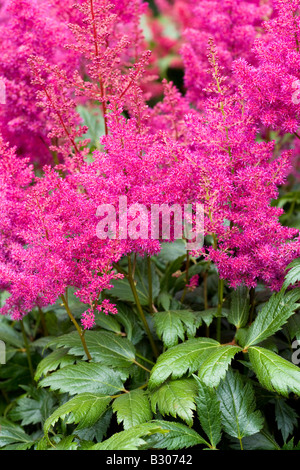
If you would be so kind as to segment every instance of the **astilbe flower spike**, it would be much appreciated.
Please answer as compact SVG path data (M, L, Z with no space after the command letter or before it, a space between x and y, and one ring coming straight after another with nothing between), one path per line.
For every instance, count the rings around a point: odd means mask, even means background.
M210 88L211 92L215 92L215 96L207 107L205 116L189 119L189 128L193 137L194 152L192 157L197 167L202 169L198 179L207 218L205 223L206 231L214 236L214 242L209 251L210 259L215 262L222 277L227 279L233 287L243 283L250 287L254 287L259 278L272 289L281 289L285 263L299 255L300 244L297 230L281 226L278 220L281 210L271 206L272 199L276 199L278 193L277 186L283 183L290 170L291 152L285 152L276 160L271 159L274 143L254 142L257 132L254 118L245 112L242 96L228 92L228 86L222 82L216 51L212 43L209 58L212 67L214 86Z
M265 37L257 38L253 46L253 52L256 58L256 64L250 64L246 58L240 58L233 64L234 74L243 91L243 95L252 115L257 118L268 128L279 130L285 133L293 133L297 131L300 121L298 93L299 67L299 42L300 34L299 30L300 24L299 9L300 1L273 0L276 16L269 21L264 23Z
M209 82L207 54L207 45L210 38L214 40L218 54L220 65L224 70L225 76L230 76L233 90L234 76L232 78L232 64L234 60L242 58L251 64L256 63L256 58L252 50L252 46L256 38L262 34L261 23L271 13L270 2L261 2L254 0L226 0L221 2L213 0L202 0L192 4L191 8L193 13L183 33L186 40L181 50L183 58L185 71L185 83L189 100L193 102L200 108L206 96L205 89Z
M79 65L79 57L74 51L66 50L63 45L72 41L72 35L67 25L72 17L72 0L66 1L59 5L53 0L7 0L5 10L6 20L0 26L0 39L3 52L0 67L1 82L5 84L6 90L6 103L0 106L0 129L4 138L17 147L18 154L29 157L37 165L52 162L52 155L49 149L51 142L47 136L52 127L52 122L47 109L41 109L35 99L36 89L32 82L32 76L27 61L32 54L40 56L52 65L63 65L66 72L76 69Z

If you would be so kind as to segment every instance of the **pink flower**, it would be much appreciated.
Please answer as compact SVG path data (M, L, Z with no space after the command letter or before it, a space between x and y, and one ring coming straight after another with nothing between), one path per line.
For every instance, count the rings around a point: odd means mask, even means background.
M103 311L107 316L109 313L113 314L117 314L118 312L115 304L109 303L111 302L107 299L104 299L100 305L99 304L97 308L100 312Z
M95 324L95 315L92 309L88 309L87 311L82 314L81 323L84 329L91 329Z
M296 104L283 109L292 86L290 80L280 83L283 94L271 89L272 80L296 69L297 59L291 52L297 45L288 4L283 2L282 12L266 26L266 37L254 40L263 12L256 1L199 2L195 12L183 20L191 25L185 37L194 44L183 52L186 68L187 95L183 97L172 84L163 81L164 99L151 109L148 102L149 95L144 86L150 57L139 27L140 15L146 10L141 1L82 0L75 11L57 1L42 3L41 10L47 16L34 15L36 4L23 0L19 12L15 0L10 0L15 18L7 33L9 46L3 67L8 81L13 87L14 77L8 73L11 63L24 79L20 95L14 94L11 109L18 124L25 105L24 131L29 140L20 138L26 148L22 158L1 139L0 177L2 217L0 223L0 283L11 294L1 312L19 319L36 306L43 307L53 303L71 286L82 302L91 306L82 316L82 328L92 328L95 320L95 310L116 315L116 306L106 299L99 304L100 294L113 288L113 281L124 276L116 272L115 263L132 253L152 256L159 252L162 238L151 238L151 228L138 232L136 237L97 238L96 228L98 223L97 208L103 204L111 204L119 216L119 196L126 196L128 205L143 204L147 210L136 225L142 226L149 222L149 211L153 204L172 206L199 203L203 208L206 246L196 253L215 263L221 277L234 287L242 283L252 288L260 281L273 290L280 290L286 265L300 254L299 231L280 224L279 218L283 211L271 204L278 196L278 186L284 184L291 169L292 153L288 148L280 152L273 141L259 141L259 121L277 126L282 133L292 130L298 120ZM78 99L100 105L105 135L99 137L99 146L92 153L84 136L87 129L81 123L76 110ZM33 144L42 135L48 139L47 147L59 160L59 166L44 165L38 174L34 172L26 157L33 138L31 161L40 159L40 147ZM257 92L250 96L247 91L265 77L273 97L270 103ZM276 64L276 51L290 51L290 62L279 70ZM27 110L28 98L19 104L19 99L33 93L32 86L37 93L40 107L32 102ZM14 33L20 25L24 31L22 46L14 42ZM30 69L16 66L24 51ZM204 5L210 5L214 13L209 19L204 16ZM32 33L26 34L25 17L32 21ZM194 289L199 279L193 275L187 288ZM235 79L229 69L237 54L242 59L234 62ZM137 213L128 217L127 228L136 221ZM72 39L64 28L70 17ZM35 40L41 45L46 35L49 41L34 51ZM280 32L286 23L289 27L280 41ZM207 52L206 35L215 36L216 43L210 38ZM254 49L250 51L247 37L254 41ZM237 8L239 21L232 27L236 13L233 8ZM173 230L164 241L174 241ZM66 50L55 42L68 42ZM52 37L53 28L61 33L56 38ZM210 71L203 77L203 65ZM120 231L120 222L116 220L116 231ZM10 119L5 110L3 121ZM262 80L263 92L268 88ZM54 59L53 50L60 52ZM19 155L22 150L16 141ZM250 67L246 60L254 60ZM31 83L27 72L31 69Z
M187 289L192 292L193 291L195 290L198 285L199 280L199 276L197 275L195 275L191 277L188 284L186 284Z

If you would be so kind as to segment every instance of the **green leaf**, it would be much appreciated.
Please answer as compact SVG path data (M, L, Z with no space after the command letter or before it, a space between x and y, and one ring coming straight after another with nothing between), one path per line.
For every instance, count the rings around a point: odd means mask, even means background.
M118 312L117 319L124 327L128 340L132 342L134 345L140 342L144 335L144 331L140 321L136 314L133 310L132 307L120 302L117 302L117 308Z
M178 416L185 421L191 426L193 423L193 412L196 408L195 404L196 386L194 379L187 378L189 379L172 380L165 383L158 389L151 393L151 404L153 412L156 413L157 407L162 415L170 415L174 417Z
M50 336L41 337L36 340L31 342L30 345L31 348L37 350L41 350L41 355L43 355L45 350L47 349L47 346L52 339L55 339L55 336L52 336L48 335ZM69 326L70 328L70 323Z
M79 446L78 442L73 442L77 435L64 436L61 434L56 434L56 435L52 437L52 440L50 444L50 442L44 435L42 439L41 439L35 443L34 451L35 450L49 450L53 451L58 450L77 450Z
M75 437L72 435L65 437L56 444L55 443L54 447L50 446L48 450L77 450L78 446L78 443L73 441Z
M9 414L9 418L14 421L21 421L22 426L39 423L43 423L51 413L53 407L55 402L55 398L49 393L45 390L35 390L34 397L29 399L29 396L21 396L17 401L17 406L11 410Z
M111 283L113 287L109 292L112 296L125 302L129 302L133 303L135 302L134 297L127 279L123 278L124 279L119 279L111 281ZM147 305L148 303L148 298L143 291L140 290L140 286L136 286L136 290L137 290L141 305Z
M246 341L245 349L247 349L251 346L263 341L278 331L286 322L299 306L296 302L299 298L299 292L293 291L286 294L281 290L280 292L273 294L269 301L265 304L250 327L245 341Z
M186 256L187 251L185 242L182 240L177 240L171 243L162 243L161 246L161 250L158 256L161 259L165 262L169 262L174 261L178 258L182 256Z
M149 289L148 270L148 266L146 256L145 258L137 257L136 263L135 276L136 288L141 305L149 305ZM112 281L113 289L109 290L109 295L116 297L121 300L130 302L135 303L134 297L129 284L128 279L124 278ZM152 262L151 266L152 280L152 295L154 300L158 296L160 287L159 279Z
M166 268L160 265L157 258L153 258L154 262L158 265L158 268L162 270L165 269L164 273L160 279L161 293L165 293L166 296L169 296L169 300L172 300L171 292L173 289L177 281L177 277L173 276L173 274L180 270L184 261L186 257L186 253L182 256L181 256L175 260L167 263ZM167 306L166 311L171 307ZM183 283L184 285L184 280Z
M49 442L45 436L43 436L40 440L35 443L34 450L48 450L50 446Z
M162 427L157 425L155 422L146 423L140 424L129 429L115 434L111 437L101 443L96 444L89 450L137 450L141 447L146 445L145 437L158 432L159 433L167 432L169 431L164 431Z
M18 332L11 326L3 322L1 322L0 335L0 340L4 341L4 342L13 346L17 348L21 348L25 346L23 341L22 334Z
M93 441L95 438L97 442L101 442L106 435L110 425L113 412L110 406L105 412L98 420L96 423L91 426L80 429L76 428L76 435L82 440L88 441ZM92 446L94 443L92 442Z
M106 365L114 367L128 367L135 361L135 349L131 342L128 339L117 336L110 332L102 331L86 331L85 336L86 344L94 362L100 362ZM60 347L69 348L69 353L78 356L86 357L82 344L77 331L61 336L50 342L49 344L54 344Z
M249 290L244 286L240 286L231 294L231 305L230 312L228 316L228 321L234 325L238 329L243 327L246 325L249 315L250 304L249 299Z
M96 320L95 320L97 325L104 329L112 332L116 334L121 334L121 327L117 320L114 316L110 315L109 315L100 314L96 316Z
M89 148L93 147L100 148L100 137L105 134L104 122L101 113L97 108L88 108L84 106L78 106L77 111L80 115L83 120L84 125L88 127L87 133L83 135L83 139L90 139Z
M89 450L92 448L94 444L93 440L81 440L79 450Z
M284 442L286 442L289 435L293 433L294 427L297 427L298 421L298 416L294 409L289 406L282 397L275 400L275 417L277 424L278 428L281 432Z
M10 450L24 450L28 449L32 447L34 443L32 437L25 433L25 432L21 427L17 425L12 423L6 419L0 417L0 447L4 447Z
M158 296L158 305L162 307L165 311L168 311L170 309L171 299L172 301L172 296L168 293L164 291L162 291Z
M300 281L300 258L297 258L291 263L287 266L287 270L288 268L289 270L285 278L285 281L283 285L283 288L287 288L290 286L288 285L293 285L298 282Z
M196 319L192 312L185 310L169 311L155 312L154 321L158 337L163 340L164 343L167 348L174 346L178 344L178 339L179 337L183 342L185 338L185 332L188 332L189 336L194 336L196 332Z
M99 363L90 363L80 362L78 364L66 367L56 372L45 378L40 382L40 386L46 387L50 385L50 390L60 390L61 393L66 392L72 395L83 393L85 392L99 394L112 395L124 389L123 384L127 377L127 375L122 372L111 369Z
M53 351L43 359L42 359L38 365L35 376L35 381L39 380L42 375L46 376L47 373L56 369L60 366L62 368L66 366L74 363L76 359L75 356L68 355L68 351L62 348Z
M244 327L246 328L241 328L236 331L235 338L236 343L240 345L243 349L245 346L245 342L247 338L248 332L249 327Z
M30 379L30 372L28 367L28 363L26 359L26 355L22 353L18 353L5 365L0 366L0 373L1 389L8 391L15 390L19 388L20 384L29 383Z
M294 444L294 435L288 442L283 445L282 450L300 450L300 442L299 440L297 444Z
M221 345L206 358L201 365L198 374L199 378L208 386L213 387L217 386L219 384L220 380L224 378L229 365L232 359L237 352L242 350L240 347L231 345Z
M297 339L299 342L300 340L300 314L298 313L296 313L296 314L289 318L287 325L289 335L291 342L294 338Z
M229 368L225 380L221 382L217 390L218 397L220 402L220 407L224 429L229 435L238 439L241 441L243 437L257 433L263 428L263 418L260 411L255 411L256 405L254 391L249 381L244 384L240 374Z
M290 362L282 358L272 351L259 347L250 347L248 352L252 367L257 376L258 379L265 388L273 392L277 392L285 396L288 396L289 392L293 392L298 395L300 395L300 369Z
M213 320L213 318L217 315L218 309L216 308L210 308L208 309L194 312L194 314L201 326L203 320L207 327L208 325L209 327Z
M180 377L189 371L191 373L199 369L201 365L209 354L218 348L221 344L211 338L198 338L188 340L183 343L169 349L160 356L159 357L156 364L152 369L148 387L152 389L158 386L170 377L175 379Z
M153 434L149 437L146 438L147 443L150 448L159 449L175 450L187 448L196 446L202 444L209 447L209 443L204 440L197 432L183 424L176 422L159 420L155 420L151 422L161 426L164 430L168 430L170 432L164 434L158 433Z
M74 422L75 423L80 423L77 429L82 429L86 427L91 426L104 414L111 400L111 397L99 394L84 393L76 396L55 410L49 418L45 421L44 430L45 434L48 434L50 427L55 425L55 424L60 418L62 419L67 415L71 414L68 420L68 423Z
M152 414L149 401L146 393L142 390L136 389L122 395L114 400L112 407L113 411L117 413L117 420L119 424L123 422L124 429L129 429L133 426L146 422L150 421L152 418Z
M199 420L202 428L208 437L211 445L215 449L221 438L222 427L221 418L220 406L215 389L209 387L203 382L195 375L194 375L198 388L198 394L195 400L197 407L197 411Z
M242 446L244 450L280 450L279 446L274 439L272 435L264 430L259 431L261 432L243 438ZM231 446L234 450L240 450L240 442L236 440L236 444Z

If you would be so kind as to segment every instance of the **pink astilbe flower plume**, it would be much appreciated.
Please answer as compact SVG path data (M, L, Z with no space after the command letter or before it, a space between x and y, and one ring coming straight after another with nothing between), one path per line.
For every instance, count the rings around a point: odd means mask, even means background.
M0 76L6 87L6 103L0 105L0 128L4 138L17 147L18 153L30 157L33 162L40 165L52 161L52 156L49 150L50 141L47 136L52 126L51 118L46 110L39 107L35 99L35 86L31 83L32 76L27 61L31 54L39 55L53 65L63 64L68 71L76 69L79 63L79 58L77 54L64 48L64 44L72 41L72 35L66 24L70 20L72 9L69 1L59 6L54 1L36 0L8 0L5 11L6 21L0 25L0 39L3 52L0 67Z
M181 50L185 68L185 83L189 99L201 108L206 95L204 90L209 82L207 54L207 43L210 38L214 39L219 58L220 66L224 68L225 75L231 76L232 63L236 59L242 58L251 63L255 62L255 55L251 48L257 36L261 35L261 27L262 19L269 15L271 11L267 1L263 4L255 0L227 0L222 2L213 0L201 0L193 4L193 14L184 32L186 41Z
M191 277L188 284L186 284L187 289L191 292L195 290L198 285L199 279L199 275L195 275Z
M76 110L76 103L71 96L71 84L64 70L59 70L57 66L50 66L43 57L30 56L28 60L32 75L32 84L36 86L36 94L37 104L42 108L48 111L52 126L47 136L51 143L48 148L52 151L55 164L58 165L60 160L58 154L64 158L65 162L68 161L72 168L77 168L81 166L84 157L88 151L87 145L88 141L83 139L78 140L89 129L85 126L81 126L81 120Z
M41 307L54 303L58 297L64 294L66 288L71 286L75 288L75 292L84 303L93 304L102 290L111 288L111 280L122 276L112 271L112 263L118 261L122 254L118 247L117 241L108 242L97 238L95 232L96 221L95 210L84 194L80 193L67 179L62 179L55 171L45 167L45 176L37 180L35 185L28 188L27 194L22 209L22 219L16 222L14 230L22 235L21 242L13 252L14 258L13 269L11 273L4 271L1 276L2 282L7 285L11 296L5 306L4 312L10 312L14 317L23 315L37 305Z
M88 10L89 2L83 2L80 11L88 16L83 21L87 29L85 37L90 38L90 48L80 35L82 26L77 27L78 51L85 57L86 68L92 80L84 83L76 72L72 77L55 65L51 65L41 56L30 56L29 63L33 77L32 84L37 87L39 104L48 111L53 125L48 136L54 142L50 148L53 152L61 153L64 158L64 164L56 167L67 171L63 179L57 171L45 166L43 178L35 178L35 184L27 190L22 210L26 223L15 228L22 234L23 244L19 248L16 258L17 266L12 276L3 273L3 285L9 285L10 297L3 311L18 318L30 311L35 305L42 307L55 302L58 297L64 294L66 288L72 286L82 301L91 305L98 301L101 292L112 287L111 281L123 276L113 270L113 263L133 251L154 253L160 248L157 241L138 241L100 240L96 235L97 218L96 214L97 206L105 201L113 202L113 187L107 184L104 167L94 173L96 164L101 165L103 158L110 157L104 153L95 154L95 164L84 163L86 141L78 142L78 137L87 129L78 127L74 101L70 92L72 85L78 95L82 93L90 99L97 100L101 103L107 127L106 104L109 96L110 103L111 122L120 127L124 120L121 114L124 105L134 115L128 124L137 140L145 141L141 133L141 123L145 113L144 97L138 85L149 53L141 53L135 64L130 64L130 51L138 52L137 46L133 49L128 38L126 40L119 23L120 18L124 18L126 31L128 21L132 21L133 14L139 15L138 2L133 9L132 2L114 6L103 1L97 2L94 10ZM109 312L109 306L104 304L105 313ZM99 186L93 194L93 187L95 183ZM124 55L124 61L119 60L119 54ZM97 20L97 27L95 34L94 25ZM109 153L109 144L104 142ZM117 194L121 194L122 186L120 187ZM111 71L109 80L106 74ZM77 91L81 85L83 90ZM86 328L91 324L85 323Z
M256 64L250 64L246 58L240 58L233 65L236 78L243 91L243 95L246 100L251 114L261 121L263 125L269 128L279 130L284 133L293 133L297 131L300 123L299 82L300 77L299 70L300 60L299 56L300 24L299 9L300 1L273 0L276 16L269 21L264 23L265 36L261 39L257 38L253 46L253 52L256 58Z
M210 102L203 117L189 118L189 127L194 148L193 159L199 170L199 193L202 197L206 215L205 228L214 238L214 242L209 251L210 259L215 262L222 277L227 279L233 287L243 283L250 287L255 286L258 278L272 289L281 289L285 265L295 257L299 256L300 244L297 230L281 226L278 219L283 210L271 206L271 201L279 196L277 186L284 183L290 169L291 152L283 152L277 160L273 160L272 155L274 143L255 142L257 131L253 117L245 113L243 99L238 93L230 94L219 71L216 49L212 43L209 58L212 69L214 85L209 89L217 95Z

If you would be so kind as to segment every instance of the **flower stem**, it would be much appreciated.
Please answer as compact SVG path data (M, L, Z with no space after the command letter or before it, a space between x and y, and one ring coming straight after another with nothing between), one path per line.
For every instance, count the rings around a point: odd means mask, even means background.
M253 321L255 310L255 288L251 288L249 293L250 295L250 311L249 324L250 326Z
M217 317L217 327L216 338L219 343L221 340L221 328L222 310L223 300L224 284L224 280L219 278L218 285L218 298Z
M134 361L135 364L145 370L150 373L151 371L147 368L138 362L136 361Z
M187 287L189 279L189 268L190 260L189 251L187 251L186 268L185 284L183 292L181 298L181 303L183 303L186 294L187 288Z
M92 358L88 350L84 336L84 333L82 329L79 325L74 317L71 312L66 298L64 295L61 295L61 298L64 305L66 311L68 315L75 327L78 332L85 352L88 359L90 362L92 359Z
M208 308L208 298L207 283L207 279L208 275L206 270L203 274L203 289L204 305L204 309L207 310Z
M20 321L22 333L25 347L27 359L31 377L33 382L34 382L34 374L31 357L29 345L23 322L23 320Z
M140 302L137 292L134 279L133 280L132 272L132 268L131 259L129 255L128 258L128 278L129 282L134 298L138 312L142 321L150 343L152 349L155 357L158 357L158 351L154 341L153 337L146 319L142 308Z
M104 91L103 81L100 74L99 75L99 83L101 96L101 100L103 115L105 130L105 134L107 137L108 133L108 126L106 112L107 114L105 95L105 89ZM95 56L98 60L99 55L98 38L98 37L95 14L94 9L93 0L90 0L90 8L92 20L93 31L95 50Z
M147 362L152 365L154 366L155 364L154 362L146 358L140 354L136 352L136 353L135 355L146 362Z
M49 336L49 333L47 327L44 313L40 307L38 307L38 310L41 321L42 326L43 330L44 336Z
M204 306L204 310L207 310L208 308L208 296L207 281L208 273L206 270L203 274L203 288ZM209 326L206 325L206 337L209 337L210 332L209 331Z
M153 312L153 296L152 279L152 275L151 262L151 258L149 257L147 258L148 268L148 278L149 296L149 310L152 315Z

